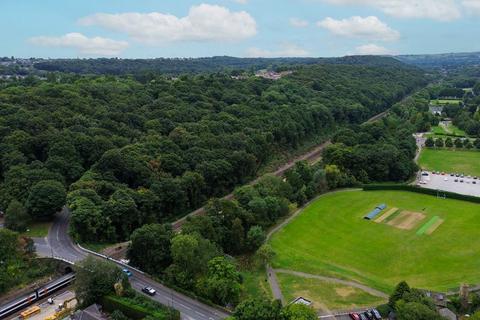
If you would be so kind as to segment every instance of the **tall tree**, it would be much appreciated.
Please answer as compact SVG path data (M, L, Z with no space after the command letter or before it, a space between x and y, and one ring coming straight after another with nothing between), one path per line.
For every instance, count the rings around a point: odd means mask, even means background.
M30 191L27 201L26 206L32 217L37 220L47 220L52 218L55 213L61 210L66 200L66 191L64 186L60 182L52 180L43 180L34 185Z
M171 241L174 234L170 225L151 224L149 225L145 225L135 230L130 237L131 242L127 254L131 264L149 273L159 275L171 264L172 260L170 249Z
M11 230L21 232L25 231L30 221L30 217L28 214L26 209L23 204L16 200L12 200L9 205L5 213L5 226Z

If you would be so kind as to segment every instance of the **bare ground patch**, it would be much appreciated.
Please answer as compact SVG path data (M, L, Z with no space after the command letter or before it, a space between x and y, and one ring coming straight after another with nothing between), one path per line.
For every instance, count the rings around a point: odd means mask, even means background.
M392 208L374 220L374 222L379 223L383 222L383 221L389 217L399 209L397 208Z
M341 297L347 297L355 293L355 290L353 288L347 287L336 287L335 290L336 294Z
M387 224L402 230L410 230L414 228L419 222L425 218L425 216L423 213L408 211L402 211L400 214L390 221Z

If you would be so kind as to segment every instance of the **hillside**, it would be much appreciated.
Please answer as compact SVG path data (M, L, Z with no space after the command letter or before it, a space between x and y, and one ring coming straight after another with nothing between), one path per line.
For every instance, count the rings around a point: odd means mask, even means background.
M36 219L48 218L48 212L34 204L43 203L37 196L43 197L59 190L58 182L71 192L67 200L72 212L72 229L84 241L117 241L127 239L134 229L146 223L167 221L200 207L208 198L223 195L256 176L258 171L281 153L293 152L309 141L326 139L340 127L361 122L384 110L424 83L423 74L415 69L400 66L316 65L299 69L291 75L275 81L252 77L239 81L225 75L183 76L175 81L157 77L145 84L132 79L107 76L63 76L47 81L8 82L0 91L1 169L0 202L5 209L13 199L26 205Z
M452 69L464 67L469 67L477 65L480 65L480 52L473 52L469 53L455 53L437 54L415 55L401 55L394 57L402 62L416 66L421 68L430 69Z
M236 70L244 70L249 71L269 68L274 69L290 67L302 65L323 64L345 64L379 66L399 66L402 64L392 58L384 57L360 56L350 56L339 58L240 58L224 56L219 57L197 58L177 58L171 59L167 58L147 59L119 59L115 58L109 59L59 59L47 60L35 63L34 66L37 70L65 72L83 74L110 74L114 75L156 73L175 75L186 73L201 73L220 72Z

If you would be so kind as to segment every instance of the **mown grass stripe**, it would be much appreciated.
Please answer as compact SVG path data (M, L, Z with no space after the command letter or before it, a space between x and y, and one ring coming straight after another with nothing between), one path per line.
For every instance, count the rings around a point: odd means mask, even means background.
M383 222L386 223L390 222L392 220L400 214L403 210L404 209L397 209L397 210L387 217L385 218Z
M417 235L421 235L425 233L431 226L437 222L440 218L439 216L434 216L419 229L418 230L416 233Z

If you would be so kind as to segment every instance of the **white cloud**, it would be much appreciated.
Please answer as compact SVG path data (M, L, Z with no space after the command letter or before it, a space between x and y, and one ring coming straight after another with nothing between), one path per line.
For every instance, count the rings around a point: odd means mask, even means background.
M232 0L235 2L241 4L247 4L248 2L248 0Z
M89 38L80 33L69 33L59 37L40 36L31 38L30 37L29 42L36 45L48 47L60 47L77 49L80 54L91 55L110 56L114 56L119 54L129 46L128 42L124 41L119 41L101 37L97 37Z
M247 51L247 56L250 57L301 57L309 55L308 51L294 44L290 43L284 43L279 50L268 50L255 47L249 48Z
M149 44L154 44L177 41L233 41L245 39L253 36L257 33L255 20L246 11L232 12L227 8L216 5L200 4L201 5L191 7L187 16L180 18L174 15L156 12L146 13L136 13L136 12L116 14L99 13L80 19L79 24L86 26L100 26L113 31L125 33L134 39L141 42Z
M400 18L427 18L442 21L450 21L458 18L462 15L455 0L323 0L334 4L357 5L368 5L379 9L389 15Z
M310 23L306 20L301 19L293 17L289 19L289 21L290 25L297 28L303 28L308 26L309 24Z
M317 25L328 30L334 34L339 36L361 38L374 40L391 41L399 39L400 35L398 31L392 29L386 24L374 16L365 17L355 16L346 19L338 20L328 17L321 21L317 22Z
M374 44L364 44L366 45L362 45L355 48L355 54L364 55L389 55L394 54L394 52L384 47Z
M465 0L461 2L463 3L462 4L467 13L478 15L480 15L480 0Z

